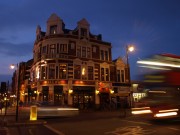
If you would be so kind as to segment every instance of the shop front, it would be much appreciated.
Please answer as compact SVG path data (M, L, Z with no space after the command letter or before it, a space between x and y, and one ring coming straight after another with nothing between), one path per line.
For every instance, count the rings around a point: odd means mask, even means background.
M73 86L73 95L72 93L73 100L72 98L73 102L73 107L76 107L83 110L86 109L92 109L94 107L95 101L95 87L91 86Z

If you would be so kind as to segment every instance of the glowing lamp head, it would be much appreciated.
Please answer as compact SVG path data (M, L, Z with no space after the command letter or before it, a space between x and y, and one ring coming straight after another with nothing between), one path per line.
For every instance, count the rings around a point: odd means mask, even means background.
M14 69L15 67L14 63L13 65L12 63L10 66L11 69Z
M133 52L135 48L133 47L135 46L128 46L128 51Z

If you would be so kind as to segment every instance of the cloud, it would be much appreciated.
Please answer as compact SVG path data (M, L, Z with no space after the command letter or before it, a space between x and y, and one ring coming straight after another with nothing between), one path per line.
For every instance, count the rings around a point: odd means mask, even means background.
M15 57L22 56L27 56L31 55L33 51L32 52L33 44L34 43L21 43L17 44L9 42L3 42L3 40L0 40L0 49L1 47L0 52L0 54L6 56L14 57L15 55Z

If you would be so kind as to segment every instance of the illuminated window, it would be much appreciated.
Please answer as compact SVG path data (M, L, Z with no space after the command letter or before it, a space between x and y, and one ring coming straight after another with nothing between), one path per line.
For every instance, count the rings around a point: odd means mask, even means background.
M36 67L36 78L39 79L39 75L40 75L39 71L39 67Z
M67 64L60 64L59 67L59 78L62 79L66 79L67 73Z
M101 81L105 81L104 74L104 68L101 68Z
M109 70L110 69L106 68L106 75L105 73L106 77L106 81L109 81Z
M52 25L54 26L50 26L50 34L57 34L57 25Z
M45 66L42 66L41 69L41 79L46 79Z
M81 73L83 81L84 80L88 79L87 78L86 71L85 67L83 67Z

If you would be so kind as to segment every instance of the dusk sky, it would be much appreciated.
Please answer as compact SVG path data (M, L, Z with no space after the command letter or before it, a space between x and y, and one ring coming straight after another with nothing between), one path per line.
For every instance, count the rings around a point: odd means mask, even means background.
M37 25L41 25L42 31L46 31L46 22L52 13L56 13L64 22L67 29L75 29L79 20L86 18L90 25L90 30L92 34L102 34L102 40L112 43L112 55L113 59L120 57L125 57L125 46L128 44L134 44L136 49L133 53L129 54L129 60L131 68L131 74L132 80L135 80L140 71L139 71L136 63L138 59L142 59L153 54L162 53L172 53L180 56L180 0L0 0L0 59L1 63L0 70L0 81L7 81L12 75L14 71L9 68L10 64L16 64L22 61L26 61L33 58L32 50L34 43Z

